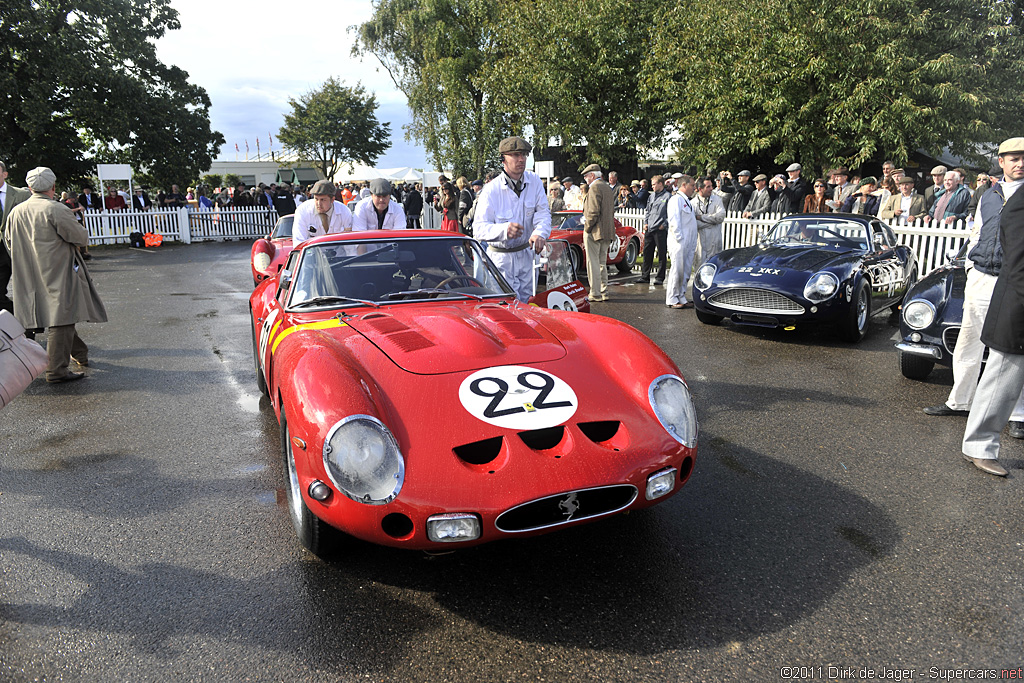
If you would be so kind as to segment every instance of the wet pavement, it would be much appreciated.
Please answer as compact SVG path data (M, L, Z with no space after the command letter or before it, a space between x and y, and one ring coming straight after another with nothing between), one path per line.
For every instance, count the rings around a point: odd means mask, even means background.
M964 418L927 418L919 408L942 402L952 381L949 369L936 369L925 383L903 379L896 366L893 318L878 315L861 345L842 344L824 330L779 331L699 324L693 313L666 309L662 290L620 280L594 312L623 320L649 335L676 361L694 392L701 426L696 471L682 493L653 509L555 533L434 556L357 544L344 556L326 564L298 547L285 509L276 417L255 388L248 324L249 243L227 242L144 250L100 248L91 266L111 322L78 327L91 349L87 379L62 386L37 381L0 415L0 680L521 681L662 681L865 680L864 667L916 680L949 679L948 669L1008 669L1024 665L1024 445L1003 435L1007 480L982 474L959 457ZM631 351L609 348L609 363Z

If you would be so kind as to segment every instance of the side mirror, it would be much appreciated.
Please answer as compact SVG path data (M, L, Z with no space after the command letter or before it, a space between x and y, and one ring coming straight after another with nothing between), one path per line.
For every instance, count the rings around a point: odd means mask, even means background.
M952 262L957 256L959 252L959 247L952 247L947 249L945 253L946 258L947 262Z
M873 242L874 246L878 249L882 249L886 246L883 234L879 232L873 234Z

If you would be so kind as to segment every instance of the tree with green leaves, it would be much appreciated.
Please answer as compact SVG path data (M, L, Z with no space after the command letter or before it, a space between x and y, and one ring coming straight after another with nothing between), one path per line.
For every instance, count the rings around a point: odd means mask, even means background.
M650 24L663 5L649 0L635 0L626 6L605 0L578 0L569 4L559 0L513 0L497 4L502 8L492 36L491 57L483 66L483 85L495 106L512 113L516 127L532 125L535 140L541 143L556 135L577 159L607 163L624 155L636 157L637 148L659 145L665 129L665 118L643 100L637 81L650 47ZM586 150L573 153L573 148L586 144Z
M285 122L277 137L284 146L317 166L326 178L331 178L347 163L357 162L370 165L389 147L390 124L378 122L375 112L377 108L376 98L360 85L349 87L331 77L319 89L313 90L298 99L290 99L291 113L285 115Z
M493 54L490 50L499 4L486 0L374 0L374 18L358 27L359 40L353 54L374 54L386 69L397 87L407 97L412 116L412 124L407 128L406 136L421 143L431 157L437 170L450 169L456 174L481 177L488 166L496 164L498 141L514 129L508 109L493 104L482 83L482 70Z
M713 21L681 4L656 17L651 50L641 83L645 98L677 125L682 137L679 147L682 160L710 168L742 155L770 155L777 164L796 160L813 167L841 163L855 167L867 161L888 157L902 165L920 147L936 156L944 149L984 164L984 145L1021 132L1024 115L1021 95L1024 78L1020 3L1012 0L872 0L868 4L821 3L816 0L768 0L754 4L738 0L718 0Z
M0 13L0 103L0 154L19 175L40 164L52 168L62 183L86 178L96 162L130 163L136 170L144 169L161 184L186 181L208 168L224 139L209 127L210 100L203 89L188 82L188 74L177 67L164 65L157 59L154 40L181 26L169 0L92 0L87 3L9 0Z

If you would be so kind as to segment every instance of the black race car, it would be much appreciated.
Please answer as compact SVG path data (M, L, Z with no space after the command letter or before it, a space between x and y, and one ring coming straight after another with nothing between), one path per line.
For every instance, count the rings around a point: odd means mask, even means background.
M694 279L695 308L698 319L707 324L716 324L728 317L733 323L770 327L782 327L814 322L835 325L843 340L856 342L863 338L870 316L887 308L895 310L918 275L917 259L909 246L898 245L892 229L872 216L840 214L793 214L781 220L754 246L720 252L699 268Z
M967 247L966 242L949 263L934 270L921 280L907 292L902 307L900 322L901 341L896 344L900 371L906 378L920 380L926 378L936 363L946 366L952 366L952 356L961 326L966 282L965 260Z

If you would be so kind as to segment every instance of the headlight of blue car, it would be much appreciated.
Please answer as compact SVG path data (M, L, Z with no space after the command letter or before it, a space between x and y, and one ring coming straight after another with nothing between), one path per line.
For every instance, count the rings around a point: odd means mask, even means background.
M839 285L839 280L835 275L829 272L818 272L811 276L805 285L803 296L810 301L819 302L824 301L834 295L838 289Z
M926 300L917 299L910 302L904 306L902 314L904 320L911 329L919 330L930 326L934 321L936 316L936 312L932 303Z
M710 287L717 270L716 266L707 262L699 268L694 279L694 285L697 289L702 291Z
M697 444L697 421L691 395L686 385L679 377L672 375L663 375L652 382L649 388L649 399L655 414L668 433L685 446L692 448Z
M329 477L336 487L351 499L365 504L378 505L392 501L400 492L404 479L404 461L396 441L385 425L375 418L367 415L354 415L341 420L332 427L326 438L323 450L323 461Z

